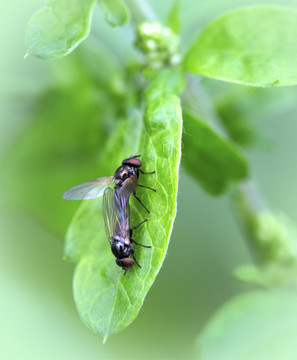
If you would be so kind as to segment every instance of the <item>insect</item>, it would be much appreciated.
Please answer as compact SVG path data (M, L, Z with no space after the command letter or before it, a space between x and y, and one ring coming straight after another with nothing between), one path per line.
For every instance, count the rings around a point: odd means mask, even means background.
M94 199L103 195L103 210L106 232L111 245L111 249L116 258L116 264L124 269L126 273L135 262L140 267L135 258L132 243L145 247L151 247L136 243L132 238L132 231L148 220L146 219L135 227L130 228L130 210L129 199L132 194L148 213L150 212L137 196L135 191L137 186L149 189L156 192L156 190L146 186L138 184L139 172L145 175L155 173L155 171L146 173L140 169L142 164L139 158L141 155L134 155L122 161L122 165L116 170L114 176L102 177L86 182L71 188L63 194L63 199L68 200L77 200ZM108 187L114 183L114 189Z
M84 200L97 198L103 195L105 189L114 183L115 185L115 190L122 188L121 192L121 196L128 197L132 194L148 213L150 212L136 195L135 190L137 186L149 189L156 192L156 190L138 183L139 173L146 175L155 173L155 171L145 173L140 168L142 164L139 158L142 155L135 155L122 161L122 165L118 168L113 176L102 177L80 184L69 189L63 194L63 200Z
M136 229L149 219L146 219L136 226L132 228L130 226L130 212L129 197L123 196L121 194L123 187L119 190L117 189L114 191L109 187L105 189L103 197L103 212L106 231L111 247L112 252L116 258L116 264L124 269L124 276L128 270L131 270L131 266L133 266L134 262L140 267L141 267L134 256L133 243L147 248L151 248L151 246L142 245L132 239L132 230Z

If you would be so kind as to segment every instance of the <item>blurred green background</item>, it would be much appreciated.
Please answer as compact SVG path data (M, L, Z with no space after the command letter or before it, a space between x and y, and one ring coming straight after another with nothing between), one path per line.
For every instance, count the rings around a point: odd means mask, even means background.
M81 95L85 100L79 108L79 99L71 99L72 75L81 73L76 61L79 51L62 60L47 62L32 58L22 59L25 52L24 40L26 23L35 10L45 3L41 0L29 0L25 2L14 0L0 4L1 13L0 36L2 45L0 90L1 94L1 131L0 136L1 174L1 251L0 272L1 294L0 359L194 359L193 344L198 333L216 309L235 294L243 292L248 288L231 278L231 271L237 266L251 261L248 249L233 217L226 197L215 198L205 194L181 167L177 217L167 257L158 278L149 293L137 319L122 333L111 336L105 344L82 324L75 309L72 297L72 277L74 265L63 261L63 235L78 203L64 204L60 196L67 187L91 178L104 175L94 165L99 155L92 154L92 147L85 144L75 147L75 140L64 145L69 147L69 157L75 153L76 159L64 158L65 164L70 163L69 169L55 163L55 157L66 154L59 143L59 131L71 133L74 112L78 122L85 116L85 124L96 118L96 102L82 91ZM296 189L297 178L296 163L296 132L297 89L294 87L259 91L259 95L270 92L264 110L257 101L250 100L247 109L247 120L251 119L265 140L263 145L245 151L251 165L251 173L271 207L280 208L297 224ZM257 1L210 0L206 2L191 0L181 2L182 32L182 49L186 47L205 24L223 11L239 6L257 4ZM119 63L128 61L139 55L132 48L132 32L128 25L122 28L112 29L106 25L100 12L96 11L93 20L93 34L89 41L100 41L110 49ZM161 19L165 18L174 1L149 1ZM208 88L220 94L231 90L229 86L209 80ZM260 2L297 7L296 0ZM43 101L42 95L52 92L52 99L47 105ZM51 119L59 105L60 118ZM70 101L59 101L65 92ZM84 125L82 121L75 131L79 134ZM76 165L76 160L84 164L81 168ZM127 37L131 40L131 46L127 48ZM37 155L28 160L27 153ZM92 139L91 144L95 144L97 139ZM63 108L68 103L69 109Z

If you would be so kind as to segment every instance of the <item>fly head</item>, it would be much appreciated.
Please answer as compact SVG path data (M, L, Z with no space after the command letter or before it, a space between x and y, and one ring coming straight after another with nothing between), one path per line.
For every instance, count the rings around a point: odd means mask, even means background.
M116 264L125 270L125 275L127 270L131 270L131 265L132 267L134 263L134 259L132 258L127 257L127 258L120 259L116 259Z

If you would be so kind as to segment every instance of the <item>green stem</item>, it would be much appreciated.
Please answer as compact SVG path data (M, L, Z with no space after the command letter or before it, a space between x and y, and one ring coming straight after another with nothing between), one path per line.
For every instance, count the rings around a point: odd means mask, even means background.
M253 232L254 220L259 213L265 210L264 199L251 181L244 181L233 186L233 190L230 195L232 208L235 209L234 214L245 236L244 236L250 249L252 254L257 261L257 262L261 261L261 257L262 249L258 247L257 241L255 241ZM212 101L201 85L199 78L189 75L188 78L187 87L183 94L183 107L189 108L192 113L202 116L207 122L217 133L226 138L228 138L227 132L219 116L213 106Z
M220 135L227 138L227 133L222 125L222 123L216 111L213 106L212 101L208 95L200 84L200 78L192 75L187 75L187 86L185 90L182 95L183 108L189 108L190 112L196 115L200 116L205 119L209 126Z
M255 237L255 220L260 213L265 210L264 200L258 190L255 186L251 181L246 181L234 185L230 194L231 204L232 211L239 224L245 238L250 251L257 263L262 263L263 257L262 255L263 249Z

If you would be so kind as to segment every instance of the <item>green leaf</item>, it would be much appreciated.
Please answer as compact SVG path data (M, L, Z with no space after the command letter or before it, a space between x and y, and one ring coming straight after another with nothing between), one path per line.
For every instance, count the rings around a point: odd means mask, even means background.
M215 79L247 85L264 87L293 85L297 83L297 11L293 9L270 6L256 6L227 12L210 23L203 31L185 55L184 62L184 69L189 72L201 74Z
M36 12L29 21L27 26L26 39L27 52L26 56L30 55L45 59L55 59L66 55L70 53L88 36L90 29L92 11L96 0L49 0L45 7Z
M181 26L180 13L180 2L176 0L171 10L168 15L167 21L168 25L174 33L178 34L180 31Z
M134 245L135 255L142 268L135 267L124 276L122 270L116 266L104 229L101 204L103 199L84 201L69 227L66 239L65 257L73 261L79 261L74 275L74 295L77 308L83 322L95 332L99 333L106 339L110 334L119 332L128 326L136 317L142 305L146 295L153 283L165 257L176 212L176 204L178 173L181 151L181 135L182 123L180 102L178 95L183 85L183 78L179 70L163 70L152 80L145 93L145 112L143 121L137 112L127 120L120 122L118 128L109 139L100 168L107 172L103 175L112 175L117 167L121 164L122 159L132 154L142 154L143 171L157 170L155 175L140 175L139 182L157 190L156 194L148 189L140 189L136 192L143 202L150 210L149 221L133 232L134 239L141 244L152 245L151 250ZM147 213L135 199L131 199L131 225L135 226L147 217Z
M183 137L184 149L184 154L183 161L187 170L194 178L198 180L201 185L204 189L212 194L218 195L222 193L230 182L244 179L247 175L247 162L234 145L214 131L207 123L186 111L183 112L184 120L184 128L185 132Z
M208 323L198 338L197 345L197 359L202 360L213 360L217 359L224 360L277 360L281 359L294 360L297 358L297 349L296 345L297 329L297 299L296 294L283 292L266 292L254 292L239 296L233 299L219 309Z
M110 25L114 27L124 25L127 21L129 16L128 9L125 4L122 0L97 0L97 2L103 10L106 22L110 24Z

